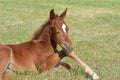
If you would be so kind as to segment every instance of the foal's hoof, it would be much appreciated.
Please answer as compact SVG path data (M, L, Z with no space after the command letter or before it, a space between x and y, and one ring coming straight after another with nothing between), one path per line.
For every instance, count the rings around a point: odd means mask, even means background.
M92 77L93 80L98 80L99 78L97 74L93 74Z
M60 62L54 67L59 68L63 67L69 70L71 69L71 67L68 63L64 62Z

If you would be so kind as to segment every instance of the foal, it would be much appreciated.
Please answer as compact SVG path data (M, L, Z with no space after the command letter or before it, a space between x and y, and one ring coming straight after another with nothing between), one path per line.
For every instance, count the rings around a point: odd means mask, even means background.
M48 71L53 68L56 64L60 62L60 60L66 56L68 56L74 60L79 65L85 70L85 72L92 76L93 79L98 79L98 76L84 63L74 54L72 44L68 35L68 27L63 20L66 14L67 9L59 16L55 14L53 8L50 12L50 18L42 27L42 28L37 31L34 36L32 40L31 41L20 44L10 45L0 45L0 80L2 80L4 75L10 71L10 72L19 71L23 72L24 71L34 71L39 70L39 72L44 72ZM57 44L61 46L62 48L62 50L58 52L56 46L57 48Z

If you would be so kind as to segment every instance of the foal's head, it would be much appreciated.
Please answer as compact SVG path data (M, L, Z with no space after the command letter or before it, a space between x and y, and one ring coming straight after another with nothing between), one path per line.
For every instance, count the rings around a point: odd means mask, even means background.
M50 23L52 31L52 39L66 51L66 53L70 53L72 50L72 44L68 35L69 28L68 27L65 23L64 21L64 17L66 16L67 9L59 16L55 14L53 8L50 12Z

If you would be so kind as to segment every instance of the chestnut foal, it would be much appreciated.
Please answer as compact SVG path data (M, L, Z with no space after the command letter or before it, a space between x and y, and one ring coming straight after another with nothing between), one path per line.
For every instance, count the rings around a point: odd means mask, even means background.
M10 45L0 45L0 80L2 80L4 75L9 72L20 71L20 72L25 71L32 71L41 70L38 72L44 72L48 71L54 67L59 63L61 59L67 56L71 58L80 66L85 70L85 72L89 74L94 80L99 78L98 77L84 62L83 62L75 55L73 51L72 44L68 35L68 27L63 20L66 14L67 9L59 16L55 14L53 8L50 12L50 19L35 33L33 38L31 41L20 44ZM57 51L57 44L61 46L62 50L61 51Z

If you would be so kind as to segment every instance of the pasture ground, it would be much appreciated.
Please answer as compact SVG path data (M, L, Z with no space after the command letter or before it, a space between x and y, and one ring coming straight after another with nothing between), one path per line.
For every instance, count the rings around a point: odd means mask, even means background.
M49 12L51 9L55 9L55 10L59 15L66 8L68 8L68 12L65 21L68 25L70 29L70 34L69 34L72 40L74 46L74 50L77 56L78 56L87 64L99 75L100 79L101 80L120 80L120 0L0 0L0 44L16 44L28 41L31 39L33 34L39 27L41 25L49 18ZM61 61L64 61L70 63L72 67L73 68L69 71L63 68L58 70L52 70L47 73L40 75L37 72L33 73L26 72L22 74L15 74L11 75L16 79L14 80L90 80L90 78L87 78L86 75L82 69L72 60L68 58L65 58Z

